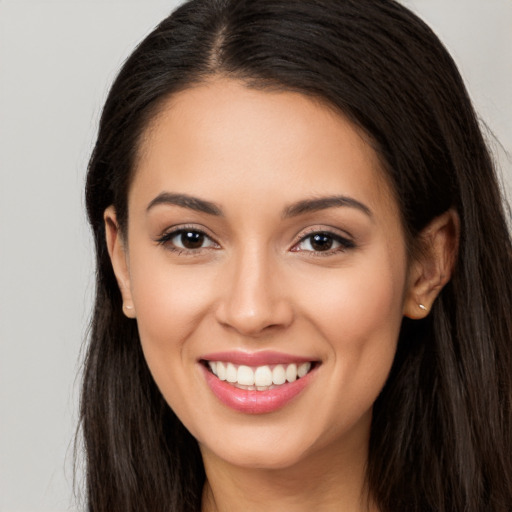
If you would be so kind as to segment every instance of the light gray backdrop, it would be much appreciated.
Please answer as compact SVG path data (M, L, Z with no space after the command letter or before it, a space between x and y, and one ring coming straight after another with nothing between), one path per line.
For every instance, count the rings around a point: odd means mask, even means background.
M83 188L86 164L92 145L103 100L117 69L137 42L179 2L169 0L0 0L0 512L59 512L78 509L72 496L72 441L77 418L79 354L86 331L92 301L94 272L91 242L83 210ZM495 140L493 144L511 194L512 186L512 161L505 151L512 152L512 0L403 0L408 5L424 17L450 49L460 67L478 111L503 147Z

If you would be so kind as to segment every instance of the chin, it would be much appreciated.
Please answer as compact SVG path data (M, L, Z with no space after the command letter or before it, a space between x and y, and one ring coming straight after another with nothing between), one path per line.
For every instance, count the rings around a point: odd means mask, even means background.
M320 421L316 423L277 422L263 421L250 425L231 425L213 432L214 429L209 430L199 442L204 459L210 457L223 460L226 464L248 469L283 470L293 468L309 468L316 464L323 465L322 461L331 460L334 452L343 458L351 453L366 453L371 422L371 410L354 422L342 423L335 429L323 422L320 414ZM347 446L351 447L347 453Z
M230 465L246 469L284 470L295 466L308 457L304 446L300 446L289 444L276 443L271 445L263 443L235 442L226 440L224 446L217 446L210 448L205 445L199 444L204 458L211 454L216 458L221 459Z

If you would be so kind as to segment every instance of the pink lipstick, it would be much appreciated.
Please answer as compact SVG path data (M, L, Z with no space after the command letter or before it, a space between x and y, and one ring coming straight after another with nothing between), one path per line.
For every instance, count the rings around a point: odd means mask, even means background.
M211 390L220 401L232 409L249 414L261 414L273 412L283 407L304 390L311 380L319 363L310 359L270 351L251 353L234 351L208 354L201 358L201 364L206 381Z

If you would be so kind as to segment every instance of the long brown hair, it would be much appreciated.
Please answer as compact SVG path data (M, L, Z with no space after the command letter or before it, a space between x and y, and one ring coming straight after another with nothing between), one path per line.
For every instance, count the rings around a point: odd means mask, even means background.
M324 99L363 129L374 143L394 187L409 240L413 241L424 226L447 209L454 207L461 219L461 236L458 260L452 280L442 291L428 318L419 322L404 319L395 361L387 382L375 404L367 472L368 490L383 512L511 511L512 503L512 246L495 172L466 91L452 59L432 31L411 12L392 0L192 0L182 5L140 44L120 71L106 102L87 178L86 202L97 250L97 289L81 399L81 427L85 443L88 510L96 512L198 511L205 476L197 444L164 401L149 372L142 353L135 321L123 316L121 298L106 249L103 210L114 204L122 229L127 223L127 197L141 134L167 97L214 74L243 80L249 87L282 88Z

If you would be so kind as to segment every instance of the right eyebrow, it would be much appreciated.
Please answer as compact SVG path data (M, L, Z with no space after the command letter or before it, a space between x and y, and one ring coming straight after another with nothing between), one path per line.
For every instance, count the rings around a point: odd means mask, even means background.
M168 204L190 209L215 216L222 216L223 214L221 208L214 203L192 196L185 194L162 192L150 202L146 209L147 212L154 207L161 204Z
M354 198L346 196L329 196L323 197L302 200L286 207L283 213L283 218L289 218L311 212L323 210L330 208L343 207L350 207L359 210L372 219L373 214L369 207Z

